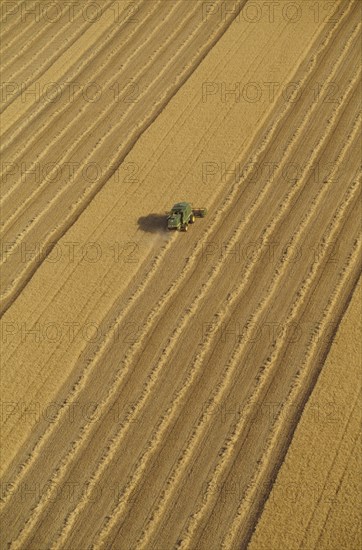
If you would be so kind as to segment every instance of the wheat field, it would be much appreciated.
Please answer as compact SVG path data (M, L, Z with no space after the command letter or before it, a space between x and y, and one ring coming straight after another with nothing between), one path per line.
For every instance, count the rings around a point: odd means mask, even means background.
M2 437L1 548L22 549L208 550L225 549L276 550L361 548L361 524L359 436L361 362L358 283L361 271L361 0L310 0L267 2L260 0L81 0L75 1L1 0L1 333ZM178 200L209 210L207 216L190 225L188 232L168 232L166 214ZM333 423L315 421L317 412L333 418L331 402L344 413Z

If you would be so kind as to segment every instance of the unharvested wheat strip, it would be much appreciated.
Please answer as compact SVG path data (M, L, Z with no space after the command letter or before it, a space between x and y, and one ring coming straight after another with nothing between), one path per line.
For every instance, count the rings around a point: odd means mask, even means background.
M161 150L158 156L152 156L151 161L149 158L146 162L142 167L142 171L145 166L152 161L152 165L151 169L156 165L158 160L162 157L164 151L167 146L168 142L168 134L166 134L161 143L165 143L165 148ZM228 63L228 56L232 48L230 48L227 54L213 67L213 71L211 75L211 79L216 78L218 66L219 68L223 62L225 68ZM179 126L179 122L184 114L184 113L189 107L185 107L184 111L180 114L174 125L175 126L182 128L186 121L185 121ZM199 104L199 99L194 105L191 114L195 112ZM196 92L190 102L194 102L195 98L198 98L199 94ZM185 161L185 166L189 166L190 160L192 163L192 158ZM239 36L237 40L233 45L234 46L239 39ZM183 174L183 168L179 171ZM185 178L185 175L181 176L183 178L181 181ZM209 128L206 132L208 136ZM218 131L216 129L213 135ZM203 139L205 138L201 138L199 144ZM248 38L244 36L243 39ZM150 169L148 173L150 173Z
M233 443L238 439L247 422L249 414L251 413L259 395L268 381L272 371L266 367L273 364L273 357L281 348L284 344L284 339L280 336L279 345L275 346L272 356L267 360L262 368L256 389L247 402L244 410L245 414L239 424L235 427L233 435L224 447L223 457L215 469L211 477L212 481L209 485L209 489L205 494L204 504L200 508L192 517L187 528L185 539L181 547L189 543L200 519L210 505L214 496L212 488L216 485L223 472L222 466L225 453L231 455ZM286 259L290 252L293 253L293 247L308 226L308 220L311 216L309 211L302 222L302 229L295 232L287 245L286 252L277 266L273 280L264 297L259 303L255 311L246 324L247 330L257 321L266 304L271 300L271 296L277 288L281 272L285 271ZM350 187L343 202L337 210L333 221L330 225L328 243L332 240L338 229L338 223L349 206L358 190L358 186L355 181ZM283 327L283 334L286 335L286 327L293 321L302 302L302 295L308 291L308 285L313 281L313 276L309 275L302 284L296 300ZM359 124L355 123L354 127L340 155L340 159L345 157L348 152L350 144L358 134ZM243 341L236 349L229 363L230 366L236 368L244 347ZM328 190L328 185L324 185L314 202L313 213L325 194ZM312 270L318 269L319 258L313 264ZM338 164L331 174L331 180L338 168ZM324 253L328 248L324 241ZM336 225L335 219L339 220Z
M170 348L174 342L174 338L176 337L177 329L172 336L170 345L167 349L167 352L163 357L164 360L166 358L170 350ZM215 275L215 270L210 276L210 277L207 284L203 285L204 290L212 281ZM112 513L114 520L115 523L119 518L118 514L117 513L117 517L113 514ZM216 314L220 324L221 316L222 318L221 313ZM182 320L179 326L180 328L181 333L182 331L184 322L183 324ZM166 413L166 417L170 418L170 410ZM236 239L238 238L238 234L236 233L233 238ZM201 295L200 294L196 300L200 300ZM191 308L187 311L191 312L193 308ZM200 362L200 355L198 355L198 359ZM184 383L183 388L187 387ZM123 503L121 504L124 504L124 500ZM243 279L244 281L244 276ZM137 406L136 404L135 407Z
M215 117L207 128L204 135L200 139L196 146L196 150L198 148L201 142L205 140L205 136L207 136L209 141L214 137L230 115L231 111L235 108L236 103L234 103L229 110L223 117L222 119ZM197 161L197 157L192 158L190 157L185 160L183 165L180 169L180 184L187 178L187 168L193 167ZM228 55L225 56L214 68L213 73L210 78L211 82L216 77L217 69L222 62L224 62L224 67L227 67L228 61ZM244 42L240 42L237 50L235 50L234 55L238 55L240 49L242 49ZM162 158L163 151L161 151L152 164L156 165L158 159ZM195 103L191 113L195 112L199 105L199 103ZM262 59L257 67L259 67L265 62ZM180 130L184 125L186 120L179 126ZM248 36L245 33L243 38L247 40ZM212 131L213 125L216 128ZM279 35L275 41L276 43L279 37ZM178 121L175 124L176 127L178 125ZM187 147L187 142L185 145L185 150ZM256 57L253 62L257 61ZM284 29L282 29L281 34L282 34ZM178 117L181 118L182 114Z
M338 500L339 495L343 492L343 488L347 483L348 477L353 477L355 480L360 473L360 467L353 476L352 464L355 456L356 457L361 457L361 450L362 436L360 432L354 436L354 443L352 443L348 458L345 465L336 490L335 496ZM352 405L350 415L344 432L344 436L341 440L340 444L337 449L336 454L328 474L329 476L332 472L332 468L336 468L336 464L338 459L338 455L343 444L346 443L350 445L348 437L350 434L348 433L349 425L354 417L358 418L361 422L361 409L360 405L361 401L361 390L355 401ZM333 513L335 513L335 508L331 505L323 521L319 526L319 534L315 543L315 548L324 548L328 547L325 541L322 547L322 541L328 533L329 539L330 539L334 536L330 534L331 530L330 525L337 523L333 519ZM351 548L359 546L356 540L356 544L351 543ZM326 483L328 478L327 477L322 489L326 489ZM302 543L305 548L305 538L304 536ZM319 505L323 495L317 500ZM353 541L354 535L350 536L350 540ZM342 547L342 544L335 543L340 547ZM358 467L360 464L360 459L358 458ZM355 521L358 525L358 520L356 517Z
M16 50L16 55L9 58L8 62L3 62L1 66L1 74L3 74L7 68L21 57L24 52L28 53L32 44L38 40L41 36L49 31L48 27L54 24L49 20L45 18L45 22L39 28L38 32L32 33L31 37L25 43L20 49ZM11 41L7 43L7 48L2 52L2 56L14 41L19 39L25 32L28 32L28 27L20 33L14 33L14 37ZM62 28L63 32L73 22L69 21L67 26ZM14 76L12 75L6 79L9 80ZM76 21L80 14L73 20ZM45 51L43 50L38 53L42 53ZM62 8L62 16L64 12Z
M112 458L112 455L127 432L135 415L141 410L158 378L158 373L161 369L164 363L174 346L175 341L182 332L184 324L184 320L197 308L199 302L206 291L205 289L208 285L204 285L204 291L198 297L194 303L192 308L189 308L187 314L174 332L174 338L170 338L172 343L167 349L167 353L164 353L161 360L151 374L149 378L150 382L145 388L141 397L132 409L131 413L118 434L111 444L111 449L102 463L96 475L92 478L91 482L88 486L87 492L82 496L83 507L85 506L90 493L102 472ZM82 508L80 502L77 508L69 515L66 521L66 530L62 533L69 532L74 524L76 517L80 512ZM118 388L117 384L113 384L111 394L116 395ZM64 544L65 539L62 535L57 542L57 546ZM217 273L216 269L208 281L209 286ZM102 403L98 412L104 407ZM109 400L110 395L109 393L106 399ZM123 376L125 371L123 370Z
M125 67L129 65L131 61L141 50L145 48L148 42L158 31L163 22L160 22L154 30L140 46L133 50L131 56L128 57L126 62L118 73L112 74L110 78L102 83L102 88L104 89L111 83L117 82ZM161 4L162 0L158 0L153 6L153 8L142 22L128 35L126 41L122 43L121 48L112 53L111 59L119 53L132 39L134 35L141 28L147 24L148 19L152 17L157 8ZM50 123L55 123L54 118L61 119L62 115L69 105L65 104L64 107L54 112L53 114L28 143L26 149L30 147L38 138L40 133L47 128ZM73 118L71 122L67 124L57 136L58 141L64 135L72 126L76 126L78 120L87 110L91 106L87 102L86 105L80 109L77 115ZM12 192L21 185L21 178L3 195L0 205L11 196ZM54 143L50 143L47 147L45 147L35 161L31 164L29 169L31 170L37 162L45 156ZM100 115L95 122L96 126L105 114L112 110L112 105L111 105L104 108ZM85 134L81 132L73 141L75 145L81 142ZM93 77L94 78L105 68L101 65ZM74 94L74 100L81 94L81 90L78 89ZM22 209L20 208L10 217L13 218ZM118 27L115 31L111 32L112 38L115 33L120 31ZM17 158L13 158L9 163L16 162ZM16 154L21 153L23 151L17 151ZM142 71L146 68L143 66ZM8 172L12 169L10 167ZM44 185L46 188L46 181Z
M130 104L130 106L118 119L116 124L100 137L95 148L88 153L78 168L74 171L73 178L83 169L86 162L94 153L105 140L123 121L126 117L133 109L135 104ZM159 51L165 49L170 41L172 41L192 17L197 8L197 6L189 15L187 19L177 26L173 32L160 48L153 53L146 64L134 77L136 81L138 76L148 67L152 64ZM49 184L45 179L44 183L40 184L36 189L12 215L8 219L4 229L6 231L7 226L11 225L13 220L17 217L19 212L25 209L28 204L33 202L39 193ZM32 219L31 224L29 224L29 228L46 214L49 209L67 189L66 185L49 201L47 209L43 211ZM139 98L140 101L142 97L147 92L162 75L165 69L174 61L172 57L163 68L156 79L147 86ZM85 137L81 133L72 143L71 147L67 149L67 159ZM102 116L112 110L112 106L106 108L98 118L94 120L88 131L90 132L97 127ZM13 243L9 250L10 251L22 241L24 237L28 232L28 227L27 230L21 233ZM166 18L162 23L163 24L170 18L175 10L182 2L173 5ZM159 31L157 26L142 45L138 48L144 47L151 37ZM201 22L189 36L186 43L192 38L202 24ZM127 60L127 64L129 64L137 51L136 49ZM57 166L48 175L49 178L56 173ZM111 164L116 160L112 159ZM3 260L0 265L5 261Z
M310 66L309 67L309 73L311 73L316 63L317 56L323 48L329 41L334 29L331 29L325 41L322 46L314 57ZM226 207L222 208L219 214L213 221L211 225L207 231L207 237L215 227L223 215ZM228 201L225 201L225 205L229 204L232 200L233 196L232 193ZM195 259L199 248L200 244L198 245L192 259ZM29 460L24 466L24 469L20 472L25 472L25 471L29 465ZM290 108L290 104L287 104L285 110L286 113ZM181 281L185 278L187 269L181 277ZM235 191L237 186L235 185L232 191ZM187 267L189 268L192 262L189 262ZM269 133L273 133L274 129L271 129ZM303 81L308 77L308 72ZM280 120L284 113L282 113L279 118ZM45 433L49 435L49 430ZM263 147L262 148L258 151L262 151ZM18 475L21 476L21 473ZM17 483L14 484L17 486Z
M307 548L306 539L310 538L309 535L313 520L316 521L316 510L320 504L323 497L323 493L326 489L326 485L330 478L331 473L334 468L339 457L339 453L348 432L349 426L354 415L360 413L360 396L362 392L361 389L356 396L344 425L343 434L338 445L335 450L335 454L326 475L324 483L320 488L320 495L316 501L313 509L305 528L304 535L300 543L299 548ZM349 462L355 451L355 447L358 445L358 441L355 440L350 449L348 457L339 480L338 486L336 490L336 497L342 484L349 467ZM328 512L325 516L324 520L320 523L319 527L320 533L315 545L314 549L319 547L318 543L322 535L329 517L332 507L330 507ZM298 378L296 381L299 388L302 386ZM278 428L278 424L276 424L276 429Z
M40 77L66 50L67 49L63 44L51 56L47 57L43 63L37 65L37 70L23 79L22 84L27 84L27 88L35 79ZM9 75L3 75L2 78L8 81L15 81L22 72L33 65L38 57L43 54L43 50L36 52L30 61L25 63L15 72ZM85 21L77 27L75 27L76 31L68 36L65 42L70 42L70 46L77 40L85 30L92 26L92 23ZM21 93L20 92L3 104L0 110L1 113L5 111L10 104L14 102ZM59 31L53 34L47 45L48 46L60 35L65 31L63 26ZM114 0L110 0L102 6L103 13L110 7ZM65 28L65 29L74 25L70 20ZM20 54L11 60L15 62L18 58ZM75 20L81 17L80 12L75 18Z
M304 358L303 363L296 378L296 382L291 389L288 396L275 421L272 434L268 441L263 456L263 460L258 469L245 493L245 497L239 508L230 530L223 542L222 549L232 548L244 518L248 510L247 500L252 497L258 484L258 481L261 476L276 443L279 437L279 433L283 426L283 422L278 419L287 410L291 409L303 383L308 374L308 367L320 340L322 331L326 326L335 305L339 299L345 283L349 276L350 272L354 270L359 261L362 246L362 241L361 236L359 236L345 265L341 271L340 279L335 288L324 311L317 338L313 335Z
M320 52L329 42L335 30L335 27L342 27L342 22L352 9L353 1L346 6L346 9L340 19L334 23L333 27L330 30L326 38L323 42L320 48L317 53L313 57L311 61L312 65L315 66L316 57ZM229 111L225 116L222 122L224 122L225 119L235 107L235 102L231 107ZM301 87L301 82L305 83L305 78L302 79L304 80L297 84L300 89ZM214 81L212 80L217 77L214 73L209 80ZM192 111L194 113L198 105L196 103ZM185 161L185 166L189 166L189 160ZM214 136L219 128L218 127L212 135ZM159 156L160 158L162 155L162 151ZM187 176L184 174L183 179ZM233 54L236 55L237 51ZM313 67L311 66L310 69ZM309 69L308 72L309 75ZM294 92L293 95L294 98Z
M152 4L153 8L145 19L142 18L141 22L128 34L126 40L123 42L118 50L114 49L107 56L106 60L101 64L96 64L96 71L91 74L94 81L109 64L115 56L119 55L120 51L128 44L136 33L143 27L150 17L156 11L162 0L159 0ZM18 162L20 156L32 146L39 138L40 134L45 132L50 123L55 123L55 118L58 119L69 108L66 102L63 107L55 110L42 126L35 132L31 139L27 141L25 145L16 151L12 157L8 161L9 165ZM77 65L77 74L79 74L81 69L85 66L87 70L91 64L95 62L99 53L107 50L108 44L120 31L122 27L118 26L113 28L107 36L107 38L98 44L98 47L89 49L83 57L81 63ZM13 189L11 188L5 193L3 193L0 202L0 206ZM0 174L1 181L11 171L10 167ZM75 101L81 94L81 90L77 89L72 97ZM102 83L104 89L111 81L116 79L112 77ZM133 18L131 13L128 19L125 20L123 24L126 25L129 18ZM62 90L66 84L59 84L59 88ZM137 5L139 8L143 2L141 1ZM36 117L32 115L31 120L32 122ZM30 124L30 117L26 122ZM36 113L39 115L41 109ZM117 73L117 78L121 71ZM44 156L44 150L41 155Z
M160 503L137 543L137 547L144 548L148 543L162 516L174 489L177 484L177 479L180 480L183 472L181 468L187 466L187 459L193 455L191 449L198 444L200 438L204 436L204 431L200 430L197 437L196 435L200 426L207 426L210 421L210 416L205 412L200 422L190 438L189 443L180 461L178 461L167 483L169 491L169 493L166 488L160 498ZM215 396L212 400L212 406L216 402L220 402L227 389L229 386L240 359L240 354L244 347L243 342L236 349L222 376L222 381L219 385ZM287 248L288 252L281 259L280 266L286 268L287 263L285 259L289 254L293 241L298 241L308 224L315 214L319 205L328 189L326 184L316 196L303 221L288 244ZM254 314L247 323L247 327L256 318L255 323L265 308L266 304L270 302L278 285L283 270L278 266L265 298L259 303ZM297 190L292 190L289 195L288 200L281 206L280 211L287 211L291 200L294 196ZM354 137L359 129L359 125L355 124L354 129L342 153L344 155L348 149L350 142ZM267 228L262 238L264 241L266 234L268 239L274 229L275 225L274 219ZM240 293L239 288L237 292L233 292L231 296L230 302L234 302ZM326 137L324 136L314 151L319 151ZM250 278L250 269L248 274L243 276L243 281ZM302 181L308 172L304 171L300 181ZM217 317L222 318L222 314L220 312ZM314 153L312 163L317 155ZM275 217L280 219L280 213ZM201 509L206 507L206 501ZM194 521L197 523L198 519Z
M89 44L95 42L103 35L106 30L114 24L114 14L112 10L103 6L103 13L97 23L90 28L86 29L84 33L52 64L46 72L40 76L37 82L40 89L44 89L49 82L58 82L65 74L69 75L70 67L74 67L77 63L89 49ZM8 106L2 115L2 135L11 129L11 135L8 141L3 141L0 151L3 151L22 131L23 127L27 125L37 114L44 104L38 103L34 100L30 102L25 102L19 97ZM26 117L22 126L18 121L24 114Z

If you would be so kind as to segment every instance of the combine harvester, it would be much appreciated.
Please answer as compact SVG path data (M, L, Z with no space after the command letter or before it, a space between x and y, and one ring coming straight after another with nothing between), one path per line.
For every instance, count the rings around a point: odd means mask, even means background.
M194 223L196 217L202 218L206 216L207 212L207 208L192 208L191 204L187 202L179 202L174 205L170 212L168 212L167 222L167 226L169 230L188 231L188 223Z

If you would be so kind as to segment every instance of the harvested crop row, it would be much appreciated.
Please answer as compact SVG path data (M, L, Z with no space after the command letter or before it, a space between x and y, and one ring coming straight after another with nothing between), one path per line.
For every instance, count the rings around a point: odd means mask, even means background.
M128 546L212 544L226 536L232 540L236 533L248 533L256 517L254 508L243 505L248 512L248 521L215 503L215 488L201 496L200 489L214 470L221 480L229 479L230 469L243 474L243 487L254 487L252 481L259 473L260 457L270 440L270 426L264 423L259 432L250 421L253 436L244 448L243 468L237 460L244 441L229 435L247 432L245 422L228 421L220 427L215 424L212 407L200 412L206 402L220 406L225 398L248 399L256 409L268 399L268 381L279 399L288 394L296 371L286 373L282 361L288 351L285 328L279 345L264 339L253 346L222 345L222 325L242 319L249 330L255 320L264 323L270 318L286 319L288 326L307 317L306 308L313 295L318 297L313 310L316 319L325 306L322 288L336 289L339 273L349 273L340 302L341 309L358 270L355 262L345 269L357 227L358 167L358 123L355 108L359 75L356 69L357 12L352 4L345 10L343 24L335 24L325 40L316 40L311 51L313 62L304 64L300 79L305 88L315 72L343 84L336 106L324 102L319 108L305 96L291 110L280 101L268 121L259 108L260 121L271 123L264 139L260 137L257 159L265 162L279 160L278 170L270 177L255 178L255 169L235 184L230 176L225 182L232 190L213 188L213 196L225 199L210 228L196 227L188 242L172 237L158 253L141 292L133 292L125 313L117 297L117 270L99 275L110 284L106 292L81 296L81 314L87 315L106 298L102 311L125 327L130 312L141 311L144 332L140 340L130 347L104 340L83 354L91 359L85 366L79 361L58 395L64 399L56 425L34 430L25 445L34 450L15 479L18 485L36 483L48 489L31 499L21 499L21 494L8 494L4 515L11 527L6 535L15 546L39 547L51 543L57 547L87 545L91 539L98 545ZM204 137L199 132L193 154L191 138L181 150L190 152L191 165L220 126L232 123L232 110L240 120L244 117L228 106L215 116L206 118ZM99 407L90 418L78 420L74 427L66 419L67 401L81 397L83 403L97 395ZM290 260L295 245L321 245L319 259L310 256L300 272ZM230 253L248 237L261 245L261 250L239 265ZM42 385L34 377L25 396L30 407L32 395L44 400L50 388L51 372L42 374ZM265 248L273 238L284 240L279 266L266 262ZM53 500L66 486L89 481L75 501ZM281 179L288 161L298 162L304 167L300 177L292 184ZM282 455L281 451L271 448L260 475L270 481L270 473ZM51 359L71 357L60 346L41 346L34 352L33 361L48 349ZM203 253L211 238L225 244L225 256L213 253L206 264ZM333 274L327 264L329 250L335 239L340 246L340 258ZM158 170L162 181L159 188L169 201L174 193L164 172ZM227 517L221 530L204 532L205 526L214 525L221 512ZM161 158L159 151L146 166L151 170L150 186ZM268 365L271 352L274 362L266 377L258 378L258 365ZM311 179L310 170L316 162L323 165L318 182ZM124 412L114 420L112 406L127 403ZM214 327L200 343L200 323ZM160 116L161 137L168 135L167 118ZM244 157L239 147L230 152L229 161ZM336 171L327 170L330 162L345 177L336 183ZM119 481L118 496L110 500L115 478ZM59 290L68 289L73 276L70 272ZM333 190L336 206L325 200L328 191ZM13 361L20 350L12 345L9 349ZM97 494L102 514L91 504ZM184 190L191 188L192 180L183 177ZM112 221L111 215L100 227L105 232ZM246 361L246 372L239 372L240 361ZM177 272L182 256L186 271ZM304 338L298 349L301 355L307 342ZM278 40L287 32L280 24ZM311 385L309 377L298 397ZM338 134L344 146L330 139ZM341 313L334 303L333 318ZM264 391L254 393L260 381ZM176 167L181 173L186 158ZM264 496L257 494L256 507ZM257 59L256 72L264 60ZM127 204L135 205L131 193ZM155 289L160 300L155 307ZM7 426L15 424L10 415ZM338 35L338 48L332 47ZM60 276L62 266L53 272ZM294 419L286 424L292 430ZM14 436L10 428L8 441Z

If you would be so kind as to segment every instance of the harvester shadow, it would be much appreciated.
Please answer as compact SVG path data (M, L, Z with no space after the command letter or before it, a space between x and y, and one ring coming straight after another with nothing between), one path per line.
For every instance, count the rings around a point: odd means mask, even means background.
M140 217L138 220L138 224L141 229L146 232L155 233L167 233L167 216L161 214L153 213L146 216Z

